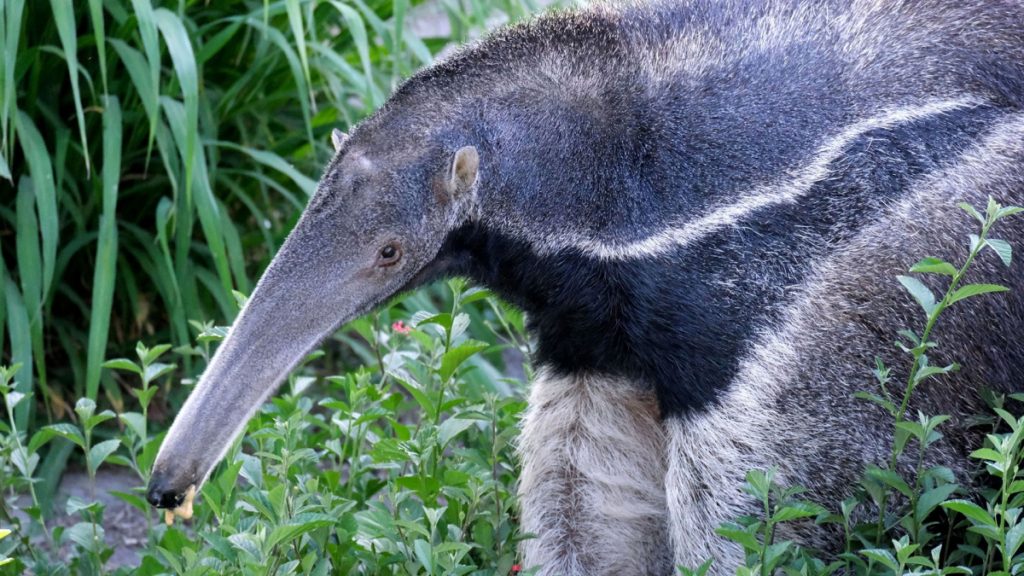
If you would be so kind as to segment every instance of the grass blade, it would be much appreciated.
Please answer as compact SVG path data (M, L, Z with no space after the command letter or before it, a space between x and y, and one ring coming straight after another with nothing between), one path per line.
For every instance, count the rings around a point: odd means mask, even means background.
M22 368L15 377L15 390L26 395L32 394L33 388L32 351L28 315L22 296L13 280L5 272L5 299L7 313L8 331L11 337L11 358L12 364L21 364ZM27 430L30 415L29 410L35 403L30 401L25 401L15 406L15 420L19 430Z
M43 285L39 241L39 228L37 222L31 178L26 177L21 179L16 201L16 246L18 270L21 282L21 301L28 319L28 329L25 334L28 338L32 349L32 356L36 363L36 368L40 386L43 392L47 392L45 383L46 369L43 342L43 330L44 326L43 303L45 291ZM24 370L31 371L31 364L25 364ZM45 394L44 399L49 407L49 395ZM15 336L12 332L12 343Z
M89 177L91 171L88 141L79 83L79 65L77 55L77 41L74 8L71 0L50 0L51 8L62 46L69 73L78 125L83 151L83 158L86 170L86 176Z
M6 323L7 314L6 299L5 297L0 297L0 351L5 350L5 341L6 333L4 326ZM2 242L0 242L0 288L6 287L7 278L8 276L5 263L2 256Z
M156 134L157 124L156 104L159 100L160 72L161 65L159 41L155 14L150 0L132 0L132 4L143 46L149 73L147 85L151 91L142 97L144 102L148 100L152 103L153 113L149 116L150 126L147 148L147 162L150 155ZM136 81L136 88L140 89L140 83Z
M140 52L119 39L111 38L110 42L128 73L142 104L151 128L147 152L147 160L151 149L159 112L159 89L152 83L152 79L149 73L147 60Z
M96 47L98 53L102 84L104 93L109 94L107 79L106 48L106 40L105 25L103 13L103 0L89 0L90 13L93 26Z
M251 286L245 270L245 258L240 235L226 207L218 201L219 211L221 218L220 226L224 237L230 265L234 278L235 286L242 292L248 295L251 291Z
M13 153L13 131L12 120L16 118L17 112L15 85L14 79L24 10L24 0L5 0L0 6L0 14L2 18L0 26L3 37L2 79L0 94L0 146L0 152L9 158Z
M183 95L185 108L184 149L181 156L185 166L185 192L187 197L191 197L192 185L192 177L195 167L195 158L198 139L198 75L194 52L183 24L176 14L164 8L160 8L155 11L156 23L167 46ZM179 147L183 143L179 139Z
M195 190L194 203L206 241L212 254L215 266L226 294L231 294L232 288L230 268L223 236L220 229L221 217L211 187L206 167L205 156L199 148L194 153L194 163L196 167L194 178ZM187 113L183 111L181 103L164 97L163 101L165 114L175 140L181 150L183 142L188 136L185 129Z
M237 32L241 29L242 22L233 22L220 31L212 38L206 40L201 47L197 55L197 60L200 66L212 58L231 41Z
M100 218L97 254L94 275L87 356L86 395L93 400L97 399L102 364L105 360L111 310L115 286L118 237L116 209L121 168L122 122L119 101L115 96L106 96L104 114L102 186L103 210Z
M20 136L21 145L31 179L42 240L42 255L41 296L50 293L59 238L59 221L52 165L49 154L42 137L30 117L20 112L17 119L17 130Z
M298 91L298 99L301 109L309 143L311 147L315 146L312 133L312 121L309 101L307 97L308 89L301 67L301 63L295 51L280 31L253 18L249 18L244 21L250 26L260 31L264 37L278 47L286 58Z
M331 5L340 12L347 26L357 50L363 67L368 90L363 96L374 109L383 102L383 95L377 87L373 79L373 69L370 57L370 45L365 23L361 15L353 8L336 0L332 0Z
M275 153L236 144L231 142L219 141L212 143L216 146L236 150L244 153L261 164L278 171L290 178L307 197L311 197L316 188L316 182L300 172L292 165Z
M305 37L305 29L299 0L286 0L286 5L290 27L296 42L296 47L300 60L304 78L307 85L308 96L314 112L316 109L315 95L309 87L311 80L308 58L308 52Z

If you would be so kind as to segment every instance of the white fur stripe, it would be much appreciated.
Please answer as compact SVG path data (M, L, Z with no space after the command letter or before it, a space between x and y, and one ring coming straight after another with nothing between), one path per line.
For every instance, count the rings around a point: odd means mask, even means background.
M717 207L702 216L677 224L640 241L618 244L611 244L592 239L580 238L565 246L544 246L549 250L572 247L577 248L594 257L609 260L622 260L661 255L675 249L689 245L723 228L737 224L762 208L796 201L807 194L816 183L828 177L830 165L839 158L850 145L865 134L874 130L890 128L956 110L981 105L981 100L964 97L890 109L879 115L853 123L820 146L809 164L797 170L784 182L758 186L734 203Z

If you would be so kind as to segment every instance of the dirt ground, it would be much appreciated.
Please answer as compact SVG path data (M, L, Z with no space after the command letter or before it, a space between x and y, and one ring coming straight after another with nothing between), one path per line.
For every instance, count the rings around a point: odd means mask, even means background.
M107 568L112 569L122 566L137 566L140 560L139 552L146 544L147 524L158 521L155 511L149 517L110 493L114 491L132 493L134 488L140 487L138 478L129 470L118 468L101 468L97 473L94 499L103 503L105 507L103 525L105 532L106 544L114 549L114 553L107 563ZM87 500L93 499L89 492L89 480L85 471L66 471L60 484L59 493L56 505L63 507L69 497L74 496ZM63 516L62 520L72 525L76 519Z

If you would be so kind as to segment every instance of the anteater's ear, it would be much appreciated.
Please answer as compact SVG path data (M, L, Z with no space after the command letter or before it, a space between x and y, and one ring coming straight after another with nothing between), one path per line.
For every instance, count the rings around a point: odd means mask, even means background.
M338 152L349 138L347 134L336 128L332 130L331 137L332 143L336 153Z
M479 165L479 156L475 147L471 146L466 146L459 149L455 154L451 167L448 188L449 193L452 197L456 197L470 190L475 183L477 178Z

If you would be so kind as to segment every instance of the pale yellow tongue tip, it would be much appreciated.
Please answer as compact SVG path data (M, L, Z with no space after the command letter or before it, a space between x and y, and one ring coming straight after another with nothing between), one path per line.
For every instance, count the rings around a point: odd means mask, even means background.
M165 510L164 520L166 525L171 526L174 522L175 517L180 517L185 520L190 519L193 515L193 502L196 491L195 484L188 488L183 501L179 506L173 509L169 509Z

